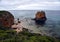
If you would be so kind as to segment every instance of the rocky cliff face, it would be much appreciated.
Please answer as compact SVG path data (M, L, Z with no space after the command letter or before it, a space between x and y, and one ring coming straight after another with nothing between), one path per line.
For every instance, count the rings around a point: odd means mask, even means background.
M11 26L14 22L14 17L10 12L6 11L0 11L0 26L7 27L11 27Z
M37 12L35 16L35 20L36 24L44 25L46 20L46 16L44 11L40 11L42 12Z

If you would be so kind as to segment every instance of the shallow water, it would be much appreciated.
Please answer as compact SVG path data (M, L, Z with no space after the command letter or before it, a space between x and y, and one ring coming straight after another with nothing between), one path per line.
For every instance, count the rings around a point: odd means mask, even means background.
M26 28L31 29L29 30L34 30L32 32L38 33L42 33L42 35L52 36L56 37L60 37L60 11L56 10L51 11L53 10L49 10L45 11L47 19L46 23L43 27L35 25L34 21L30 19L33 18L34 18L37 11L40 11L38 10L10 10L10 11L14 16L15 18L19 18L20 20L21 22L22 20L22 25Z

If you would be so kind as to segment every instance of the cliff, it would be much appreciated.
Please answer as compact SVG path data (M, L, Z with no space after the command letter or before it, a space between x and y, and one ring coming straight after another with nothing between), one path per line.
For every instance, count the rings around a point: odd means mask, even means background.
M6 11L0 11L0 26L5 27L11 27L11 26L14 22L14 17L10 12Z

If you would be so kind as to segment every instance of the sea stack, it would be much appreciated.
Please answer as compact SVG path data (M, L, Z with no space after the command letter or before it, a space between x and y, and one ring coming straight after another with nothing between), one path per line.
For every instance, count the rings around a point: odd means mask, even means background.
M10 12L6 11L0 11L0 26L4 27L8 27L7 28L12 26L12 25L14 22L14 17Z
M42 12L38 11L35 16L35 23L39 25L44 25L47 18L46 19L46 15L44 11L40 11Z

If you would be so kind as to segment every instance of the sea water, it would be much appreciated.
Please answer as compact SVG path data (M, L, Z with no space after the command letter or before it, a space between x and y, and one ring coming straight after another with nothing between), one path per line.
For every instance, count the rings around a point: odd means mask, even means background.
M8 10L14 15L15 19L19 18L19 19L24 21L23 24L25 27L29 29L31 29L35 32L40 32L44 34L45 35L49 36L60 37L60 11L58 10L44 10L46 14L47 19L46 23L43 27L39 26L39 27L35 25L33 21L30 19L35 18L35 13L36 15L37 11L42 11L40 10ZM27 20L27 21L26 22L26 20ZM25 24L26 25L24 25L24 24ZM28 26L28 24L29 24L29 25Z

